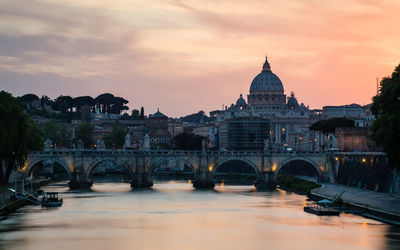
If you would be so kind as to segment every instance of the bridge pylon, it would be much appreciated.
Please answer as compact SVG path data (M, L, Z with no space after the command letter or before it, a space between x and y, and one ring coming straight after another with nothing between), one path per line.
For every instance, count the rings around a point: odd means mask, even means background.
M148 188L153 186L153 180L145 173L134 173L132 176L131 187L134 188Z
M271 189L275 188L277 184L274 177L274 172L272 171L265 171L267 172L260 173L260 175L258 179L254 182L254 185L258 190Z

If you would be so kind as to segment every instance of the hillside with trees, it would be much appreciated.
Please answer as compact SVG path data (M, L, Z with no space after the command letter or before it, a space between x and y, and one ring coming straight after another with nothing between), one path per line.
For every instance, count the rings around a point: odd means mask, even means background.
M86 96L70 97L72 96L61 95L53 100L46 96L39 97L34 94L27 94L17 98L20 101L24 104L24 108L29 115L36 115L48 118L60 119L68 122L74 119L80 119L80 114L82 106L89 106L92 113L97 111L102 114L120 114L130 109L127 105L129 101L121 97L109 93L105 93L96 97ZM144 119L144 110L142 106L140 113L137 109L132 111L132 116L127 115L124 119Z

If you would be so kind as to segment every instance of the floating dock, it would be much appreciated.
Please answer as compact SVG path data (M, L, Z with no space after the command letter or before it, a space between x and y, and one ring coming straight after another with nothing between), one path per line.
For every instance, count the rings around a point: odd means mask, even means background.
M306 206L305 208L304 206L304 211L310 213L315 214L321 216L339 216L341 211L334 208L329 207L313 206Z

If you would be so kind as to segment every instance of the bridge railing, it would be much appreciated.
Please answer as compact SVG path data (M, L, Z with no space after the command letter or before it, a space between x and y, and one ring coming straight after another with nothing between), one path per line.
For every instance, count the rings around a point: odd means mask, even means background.
M54 149L54 150L30 152L30 156L90 156L97 157L128 156L173 156L171 155L180 156L200 156L204 155L209 156L257 156L263 155L267 156L269 155L306 156L328 154L335 156L341 156L345 155L350 156L360 156L375 155L373 156L386 155L382 152L361 152L317 151L243 151L245 150L237 151L222 150L216 151L188 150L147 150L149 151L141 150L114 150L106 149L102 150L96 149Z
M257 151L231 151L227 150L213 151L191 150L147 150L149 151L141 150L112 150L106 149L102 150L96 149L54 149L54 150L31 152L30 155L33 156L86 156L101 157L108 156L106 157L115 156L169 156L173 155L180 156L199 156L203 155L212 156L244 156L277 155L285 155L292 156L296 155L300 156L311 155L316 155L327 154L327 151ZM335 152L334 155L341 154L360 154L361 152L356 153L342 152ZM373 152L362 152L362 154L368 154ZM381 153L374 153L377 154L383 154Z

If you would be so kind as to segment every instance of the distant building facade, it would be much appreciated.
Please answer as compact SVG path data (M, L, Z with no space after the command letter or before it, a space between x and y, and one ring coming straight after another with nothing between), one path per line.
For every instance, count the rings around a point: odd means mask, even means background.
M247 103L241 94L237 102L229 107L225 107L225 110L218 110L210 112L210 117L215 118L220 134L219 143L221 147L228 145L224 141L227 136L223 136L224 122L239 118L252 120L255 117L262 118L270 122L270 126L268 126L268 130L263 131L264 135L269 135L269 142L273 148L278 150L289 147L297 147L301 144L309 144L309 148L315 147L316 142L313 133L310 133L309 126L318 119L311 110L303 104L299 104L297 99L292 92L288 98L284 93L284 87L279 77L272 72L270 64L267 57L260 73L256 76L251 83Z
M161 147L166 147L168 146L171 140L171 136L168 130L168 118L167 116L163 114L158 110L157 112L149 116L148 121L148 125L150 140L151 144L160 146Z
M266 119L258 117L240 117L238 118L230 119L225 121L220 124L220 147L225 149L234 150L263 150L265 145L265 141L269 139L270 135L269 133L270 129L270 121Z

